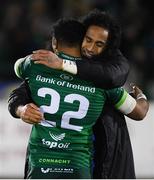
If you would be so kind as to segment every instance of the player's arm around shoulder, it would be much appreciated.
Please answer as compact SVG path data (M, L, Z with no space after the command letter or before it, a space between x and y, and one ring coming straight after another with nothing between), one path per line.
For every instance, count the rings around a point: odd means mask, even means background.
M120 111L127 116L132 119L137 120L143 120L145 117L149 109L149 102L147 100L146 96L145 96L140 88L136 86L133 86L133 92L132 90L131 95L129 94L125 91L125 96L120 104L118 101L119 106L118 104L117 106L119 110Z

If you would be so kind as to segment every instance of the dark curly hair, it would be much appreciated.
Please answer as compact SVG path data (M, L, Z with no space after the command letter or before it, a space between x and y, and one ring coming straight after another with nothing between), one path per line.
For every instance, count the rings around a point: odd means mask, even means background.
M81 46L81 44L83 40L85 33L85 28L83 24L77 20L71 18L69 19L61 18L63 19L58 20L53 26L52 36L54 36L57 40L58 43L66 45L69 47L76 46Z
M106 52L110 53L109 52L118 48L119 48L120 44L121 36L121 31L120 24L108 13L103 11L97 10L99 9L95 9L91 11L83 18L82 21L86 28L87 30L89 26L94 25L105 28L105 29L109 31L109 36L107 41L107 45L105 51L104 50L103 54Z

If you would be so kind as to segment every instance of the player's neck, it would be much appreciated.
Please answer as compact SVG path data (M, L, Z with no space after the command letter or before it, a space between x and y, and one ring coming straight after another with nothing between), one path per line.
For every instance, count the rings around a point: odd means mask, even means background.
M68 55L75 57L81 57L80 49L75 47L75 48L66 47L62 47L57 49L59 50L57 51L62 52Z

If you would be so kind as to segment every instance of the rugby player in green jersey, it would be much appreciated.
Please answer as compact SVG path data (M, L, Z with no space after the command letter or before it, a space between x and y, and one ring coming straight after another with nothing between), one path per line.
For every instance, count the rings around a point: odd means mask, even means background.
M35 104L39 107L43 115L41 122L38 124L33 125L31 135L29 141L29 152L28 163L29 165L27 178L71 178L92 178L92 155L93 151L92 138L92 127L102 111L105 101L110 101L117 109L133 119L137 119L144 118L148 110L148 102L143 98L139 98L136 100L129 95L123 88L118 88L106 91L96 87L90 82L81 80L72 74L59 70L55 70L39 64L35 64L31 59L31 55L18 60L15 65L15 69L16 73L20 78L27 79L30 89L32 98ZM73 66L73 60L80 60L80 46L82 41L84 28L80 23L74 20L60 20L54 28L58 28L60 30L58 35L53 38L53 44L55 45L58 56L65 59L63 66L66 67L70 61ZM135 93L139 94L140 90L138 89ZM18 112L20 117L20 109Z

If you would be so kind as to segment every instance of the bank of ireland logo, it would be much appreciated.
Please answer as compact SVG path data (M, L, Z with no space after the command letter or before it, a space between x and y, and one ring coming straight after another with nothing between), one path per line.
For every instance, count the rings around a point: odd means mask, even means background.
M65 138L65 133L59 134L61 135L56 135L52 133L49 131L49 134L52 139L56 141L60 141Z
M61 79L69 81L73 80L73 77L71 75L65 74L61 74L60 77Z

